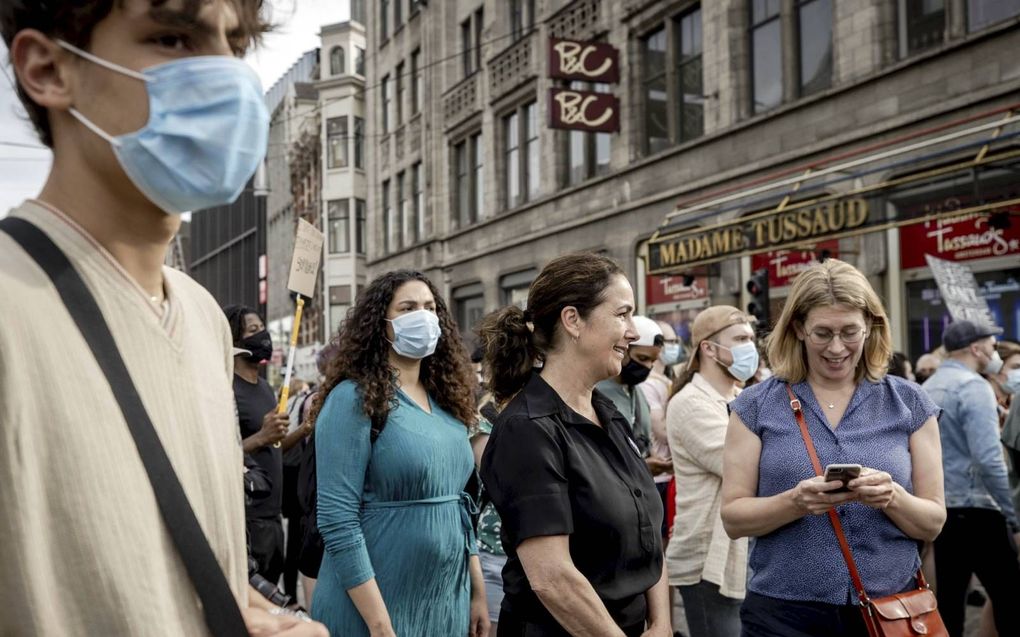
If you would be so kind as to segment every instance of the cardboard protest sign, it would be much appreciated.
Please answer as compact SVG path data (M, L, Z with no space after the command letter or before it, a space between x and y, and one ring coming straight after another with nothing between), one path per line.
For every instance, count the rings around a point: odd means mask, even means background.
M988 326L996 326L986 300L979 293L978 285L972 271L963 263L949 261L928 255L924 256L933 274L943 301L953 320L968 320L975 323Z
M314 296L316 281L322 258L322 250L324 242L324 234L305 220L299 219L297 233L288 284L290 290L298 293L307 298Z

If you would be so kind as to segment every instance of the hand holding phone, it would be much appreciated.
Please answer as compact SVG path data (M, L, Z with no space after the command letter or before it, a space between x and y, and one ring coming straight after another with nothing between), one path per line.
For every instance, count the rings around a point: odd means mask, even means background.
M825 467L824 478L825 482L838 481L842 482L842 486L828 493L841 493L849 491L847 484L852 480L860 476L862 469L862 465L856 464L830 464Z

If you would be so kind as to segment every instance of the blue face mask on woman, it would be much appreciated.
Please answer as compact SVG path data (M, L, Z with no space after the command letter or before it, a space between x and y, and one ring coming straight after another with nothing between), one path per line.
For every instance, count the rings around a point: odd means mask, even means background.
M731 348L717 344L717 346L730 351L733 358L733 363L726 368L733 377L742 382L749 380L757 372L759 361L759 356L756 345L752 342L746 342Z
M392 324L394 335L392 346L395 352L405 357L413 359L421 359L433 354L441 334L441 330L438 317L434 312L424 309L403 314L392 320L386 319Z
M1005 382L1001 385L1003 391L1009 394L1016 394L1020 393L1020 368L1008 371Z
M263 99L260 80L252 68L241 60L227 56L205 56L184 58L150 67L138 72L107 61L62 40L56 40L59 45L81 57L118 73L145 82L149 98L149 119L142 128L132 133L116 136L108 134L74 108L69 111L81 123L110 143L122 168L141 193L165 212L173 214L231 203L237 198L265 155L268 141L269 115Z

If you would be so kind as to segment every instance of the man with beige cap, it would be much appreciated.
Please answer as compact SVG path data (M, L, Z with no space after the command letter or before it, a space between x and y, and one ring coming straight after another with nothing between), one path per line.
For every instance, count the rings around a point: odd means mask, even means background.
M665 552L670 586L677 586L683 599L691 637L738 637L741 631L739 612L745 589L748 544L746 538L731 541L723 528L720 515L724 444L728 421L728 403L738 395L742 386L758 369L758 354L754 340L753 319L733 306L708 307L696 317L692 326L692 348L687 367L678 381L679 390L669 402L666 413L666 424L676 483L676 511L672 537Z

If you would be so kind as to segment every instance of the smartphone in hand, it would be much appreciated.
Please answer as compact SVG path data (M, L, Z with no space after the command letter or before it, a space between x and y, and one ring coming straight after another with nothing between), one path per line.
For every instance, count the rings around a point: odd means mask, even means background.
M825 482L836 481L841 481L843 486L828 493L841 493L849 491L847 486L848 482L860 476L862 470L862 466L858 464L830 464L825 467L824 478Z

